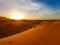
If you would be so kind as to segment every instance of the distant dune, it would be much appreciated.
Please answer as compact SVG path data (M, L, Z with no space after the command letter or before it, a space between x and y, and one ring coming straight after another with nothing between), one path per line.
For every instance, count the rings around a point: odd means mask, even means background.
M25 31L21 33L16 34L5 38L0 39L0 45L60 45L60 21L44 21L40 23L36 25L35 25L31 28L26 31Z

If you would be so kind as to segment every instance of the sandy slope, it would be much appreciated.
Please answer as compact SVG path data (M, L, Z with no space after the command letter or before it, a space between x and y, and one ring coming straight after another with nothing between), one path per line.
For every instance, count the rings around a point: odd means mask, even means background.
M27 31L23 32L19 34L14 35L6 38L0 39L0 45L60 45L60 21L56 21L54 22L44 22L31 29L30 29Z
M0 39L5 37L9 36L20 33L27 30L31 28L35 25L39 24L40 22L40 20L11 20L9 19L3 20L0 18L1 19L0 22Z

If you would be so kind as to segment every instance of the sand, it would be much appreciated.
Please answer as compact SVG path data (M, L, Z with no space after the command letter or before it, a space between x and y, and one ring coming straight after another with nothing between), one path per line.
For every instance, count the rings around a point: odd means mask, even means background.
M28 29L28 30L21 33L19 33L15 35L10 36L5 38L0 39L0 45L60 45L60 21L56 21L52 22L43 22L30 29Z

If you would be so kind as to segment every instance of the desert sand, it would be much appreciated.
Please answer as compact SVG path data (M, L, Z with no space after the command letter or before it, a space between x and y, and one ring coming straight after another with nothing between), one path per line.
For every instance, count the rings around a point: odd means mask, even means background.
M5 38L0 39L0 45L60 45L60 21L53 21L51 22L45 21L41 23L40 23L37 25L36 25L30 29L28 29L28 30L21 33L16 34Z

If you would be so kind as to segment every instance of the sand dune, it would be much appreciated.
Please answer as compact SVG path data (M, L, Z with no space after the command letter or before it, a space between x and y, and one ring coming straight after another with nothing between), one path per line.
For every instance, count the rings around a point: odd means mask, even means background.
M48 22L44 21L46 22L43 22L28 30L24 32L14 35L1 39L0 40L0 45L60 45L60 21Z
M0 39L5 37L13 35L27 30L30 28L31 28L35 25L40 23L40 20L15 20L7 19L0 17Z

